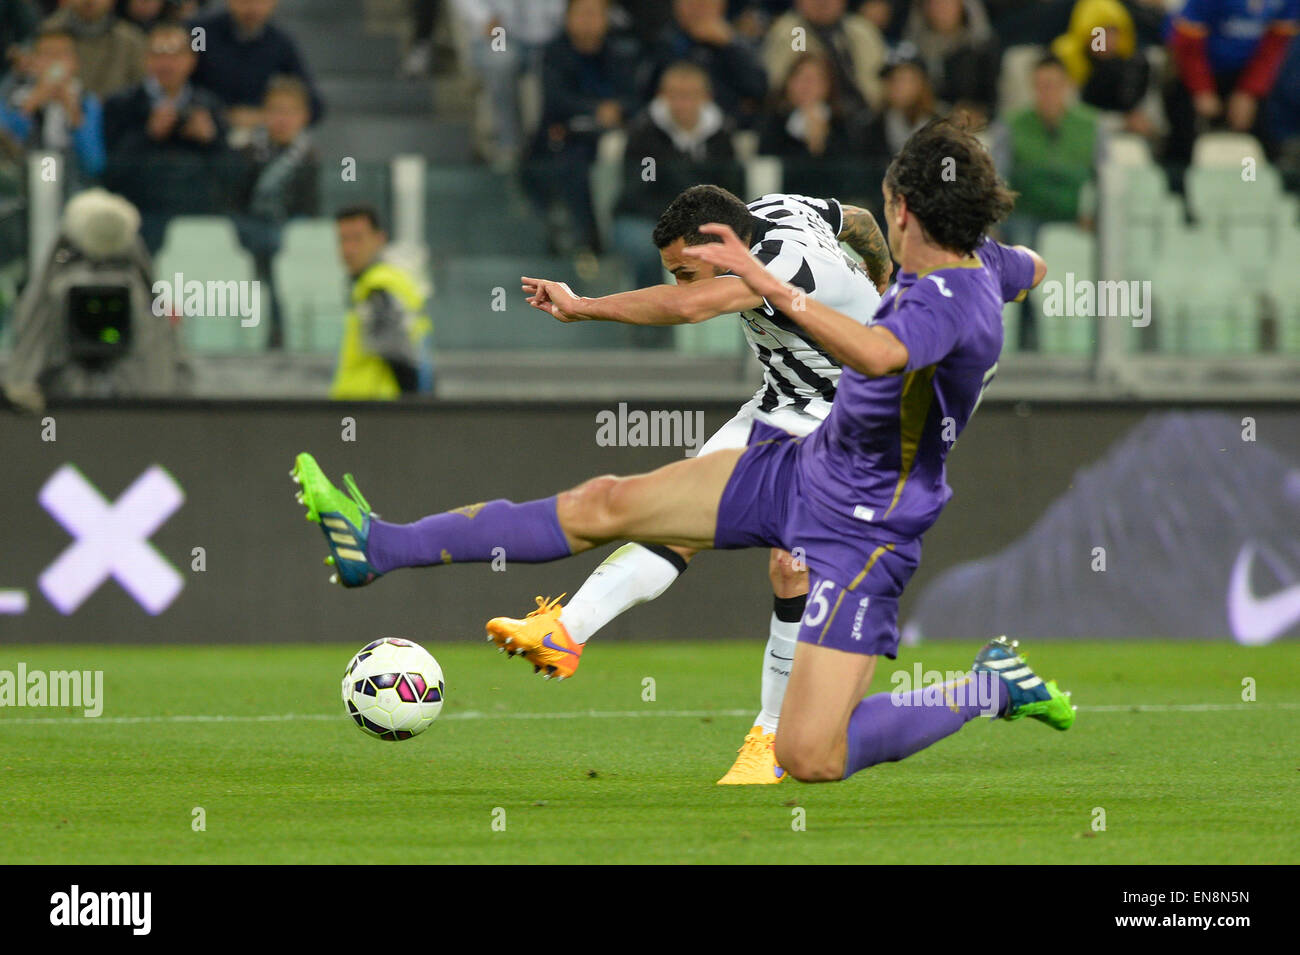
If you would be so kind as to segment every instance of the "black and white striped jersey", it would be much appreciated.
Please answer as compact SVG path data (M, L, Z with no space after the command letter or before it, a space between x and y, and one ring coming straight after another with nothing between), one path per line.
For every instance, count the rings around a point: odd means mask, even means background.
M756 220L751 252L777 277L808 293L810 297L846 314L865 325L871 320L881 297L869 277L842 249L836 237L842 229L842 211L838 201L785 194L768 194L747 205ZM747 339L764 368L764 385L758 395L760 411L766 413L788 408L822 419L828 414L841 371L840 365L793 320L765 301L757 308L741 313Z

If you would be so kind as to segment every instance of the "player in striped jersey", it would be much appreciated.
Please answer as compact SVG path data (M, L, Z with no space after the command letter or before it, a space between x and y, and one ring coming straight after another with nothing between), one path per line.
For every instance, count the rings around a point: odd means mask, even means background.
M525 277L524 286L531 303L563 321L602 320L651 325L694 323L730 313L740 314L748 341L763 367L763 384L753 398L701 448L700 454L744 446L755 419L799 436L807 435L829 414L841 366L789 316L748 290L743 282L684 254L686 247L713 239L699 232L700 224L722 221L730 223L766 267L805 294L866 324L876 308L893 268L886 241L869 212L831 200L784 194L767 195L748 204L718 186L702 185L685 190L663 213L653 235L664 265L677 282L599 298L579 298L563 283ZM527 638L532 631L548 630L555 645L523 654L543 675L564 678L574 674L587 639L616 616L663 593L687 566L695 552L674 546L625 544L596 569L565 608L538 598L538 610L522 620L498 617L488 623L488 632L502 639ZM808 588L806 569L786 551L772 550L768 567L775 598L762 670L760 712L722 784L776 783L785 777L774 756L773 743ZM863 256L866 272L842 251L841 240Z
M901 760L956 732L977 717L1032 718L1066 731L1076 717L1067 692L1038 676L1004 636L979 650L969 673L946 684L936 700L928 687L865 696L879 657L897 658L897 601L919 563L922 539L951 498L945 462L996 372L1003 339L1002 308L1042 282L1047 266L1032 249L1002 246L986 233L1013 210L1014 195L999 178L987 150L967 130L938 119L913 135L892 162L882 183L890 244L902 270L867 326L774 276L730 223L707 223L699 229L722 240L692 244L682 254L733 274L765 302L795 318L846 366L829 417L805 439L755 419L745 449L725 449L630 477L598 476L560 494L521 503L498 498L396 525L377 519L347 474L347 493L334 486L309 453L298 454L293 473L310 520L321 523L340 581L355 587L396 569L493 561L503 546L517 563L556 561L623 538L692 548L805 547L813 586L799 633L774 753L792 776L806 782L841 780L879 763ZM492 635L502 650L575 652L557 644L559 614L527 634L525 643Z

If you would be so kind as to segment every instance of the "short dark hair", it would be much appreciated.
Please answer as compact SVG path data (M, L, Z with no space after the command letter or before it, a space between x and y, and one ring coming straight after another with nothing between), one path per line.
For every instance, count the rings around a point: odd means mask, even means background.
M688 246L720 241L719 237L698 232L701 226L713 222L727 224L743 240L753 233L753 217L743 200L721 186L705 184L690 187L677 196L664 210L655 226L652 238L656 248L662 249L681 237Z
M883 183L891 193L904 198L930 242L963 255L972 253L990 227L1005 218L1012 210L1016 194L999 177L989 153L972 134L945 118L928 123L909 138L887 169Z
M1047 53L1036 60L1034 67L1034 72L1047 67L1060 69L1068 74L1068 70L1064 63L1059 57L1052 53Z
M378 211L373 205L366 203L360 203L342 207L336 211L334 216L336 223L347 219L366 218L374 230L383 231L383 226Z

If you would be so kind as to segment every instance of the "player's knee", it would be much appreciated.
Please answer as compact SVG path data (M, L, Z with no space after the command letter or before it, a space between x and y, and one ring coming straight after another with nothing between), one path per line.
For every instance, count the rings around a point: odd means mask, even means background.
M620 479L613 475L604 475L589 480L574 488L559 495L557 506L562 524L566 530L578 537L595 541L607 539L617 533L613 497Z
M779 730L775 743L775 754L778 764L796 779L802 782L813 782L836 781L842 779L844 768L842 759L838 758L832 748L824 746L797 733L782 734Z
M645 499L640 492L641 479L637 477L619 477L612 479L604 491L603 505L606 512L606 520L610 522L615 533L626 524L628 518L634 516L639 502Z
M796 562L789 552L774 549L769 556L769 578L774 592L777 596L786 598L798 596L807 592L807 569L800 562Z

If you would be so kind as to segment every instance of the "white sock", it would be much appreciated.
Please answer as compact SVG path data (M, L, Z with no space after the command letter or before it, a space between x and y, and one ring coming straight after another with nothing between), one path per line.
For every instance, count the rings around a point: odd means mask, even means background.
M593 572L562 611L561 619L570 638L581 645L617 616L634 606L657 598L676 580L685 566L684 562L679 566L667 557L642 545L629 543L617 549Z
M764 653L761 686L761 699L762 709L754 721L754 725L760 726L765 734L776 733L782 704L789 678L800 626L799 621L789 622L779 620L774 612L771 618L769 639Z

